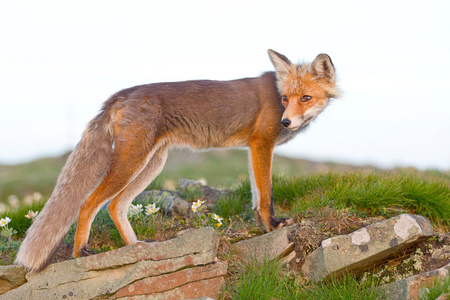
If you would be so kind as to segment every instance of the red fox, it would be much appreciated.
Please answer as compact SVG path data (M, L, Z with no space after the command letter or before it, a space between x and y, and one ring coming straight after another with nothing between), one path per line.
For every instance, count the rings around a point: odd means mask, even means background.
M319 54L311 64L293 64L283 55L268 49L269 57L276 72L267 72L256 78L247 78L229 81L194 81L148 84L122 90L110 97L104 104L100 112L89 124L76 148L70 156L57 181L54 191L39 216L29 229L17 255L15 263L24 266L34 273L45 267L79 214L73 253L74 258L89 255L87 246L91 224L99 209L109 200L109 213L126 245L136 243L137 238L127 218L127 209L132 201L162 171L170 146L185 146L196 149L239 147L249 147L249 168L253 207L256 221L270 231L292 223L291 219L275 219L273 208L271 172L273 147L291 139L304 128L327 107L330 99L338 97L334 66L328 54Z

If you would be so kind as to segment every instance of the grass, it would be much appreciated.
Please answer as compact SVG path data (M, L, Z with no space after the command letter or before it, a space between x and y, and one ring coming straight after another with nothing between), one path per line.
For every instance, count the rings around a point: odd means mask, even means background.
M312 208L331 206L337 209L349 208L372 215L395 214L404 211L422 215L436 221L448 224L450 217L450 190L448 185L445 181L407 173L394 174L383 172L365 174L356 172L341 174L331 173L308 176L284 177L274 177L273 181L274 189L274 203L288 208L294 213L298 214Z
M426 288L422 288L419 292L419 296L421 300L432 300L436 299L443 294L447 294L447 296L450 292L450 276L448 273L447 276L443 279L442 280L436 279L430 287Z
M67 157L65 155L64 157L40 159L29 163L12 166L0 166L0 202L6 203L8 196L13 195L17 195L20 199L35 192L40 192L45 198L49 197L55 185L57 177L61 170Z
M337 210L342 209L350 209L364 215L383 215L387 216L394 215L404 212L419 214L429 218L434 221L449 225L450 213L450 189L445 180L433 179L415 174L403 173L395 174L384 172L366 174L357 172L339 174L330 172L325 174L290 176L273 176L273 191L274 203L282 209L298 215L311 210L326 207L331 207ZM251 196L249 180L244 180L237 188L230 197L221 200L216 203L216 209L219 214L225 217L251 212Z
M236 268L234 276L230 279L231 283L227 287L222 294L222 299L265 299L269 300L276 299L322 299L326 300L341 299L362 299L366 300L377 299L384 299L383 293L375 288L377 283L374 279L369 279L361 283L349 274L340 280L335 279L316 283L307 282L304 278L292 275L280 263L275 260L268 260L261 262L254 260L240 262Z
M314 215L325 231L333 231L332 228L339 228L334 232L340 234L341 229L354 230L350 221L355 219L376 216L388 217L405 212L426 216L436 225L443 225L444 231L448 231L450 216L450 174L436 171L420 172L414 170L385 172L369 168L351 168L342 165L318 164L275 157L274 162L275 168L273 179L273 192L276 215L292 215L297 222ZM224 226L214 227L231 242L263 233L260 229L255 227L251 205L251 194L247 171L247 153L243 151L228 151L208 154L206 162L199 163L198 158L181 158L188 163L180 167L180 158L174 157L168 161L166 169L146 190L163 189L167 180L175 181L182 176L195 179L206 177L210 186L232 187L232 194L215 202L213 211L224 219ZM363 282L352 277L313 284L293 275L276 261L267 261L261 264L254 261L247 261L235 266L228 278L228 286L221 297L225 299L384 299L374 288L378 282L371 278ZM11 193L23 197L39 190L47 200L65 159L53 160L49 159L18 166L0 166L0 195L4 202ZM152 216L131 217L131 223L139 239L165 240L174 237L177 231L187 228L195 228L213 224L210 216L199 216L189 219L176 218L159 213ZM0 241L0 264L10 264L31 221L24 217L28 210L41 211L45 201L36 201L29 205L21 205L18 209L0 213L0 218L7 216L12 219L8 226L18 231L7 244L4 238ZM97 253L124 246L123 242L106 209L102 209L94 220L91 232L90 250ZM428 290L432 296L449 289L449 279ZM197 190L188 190L182 195L191 202L202 197ZM65 240L66 249L70 251L76 227L74 223ZM335 172L315 173L316 169L327 170L334 167ZM62 259L69 258L65 253Z
M169 180L176 182L180 178L188 178L196 180L200 178L206 178L210 186L228 188L233 187L244 178L248 177L248 151L236 150L197 152L193 152L186 150L171 150L164 168L159 177L162 182ZM67 158L67 154L61 157L40 159L28 163L10 166L6 165L0 165L0 203L6 203L9 196L14 194L21 198L34 192L40 192L46 199L50 196L59 174ZM291 159L275 155L273 161L273 172L291 175L302 173L313 173L334 170L342 171L359 170L376 170L372 167L357 167L343 164L325 163L319 163L297 159ZM450 172L445 173L437 171L430 171L431 176L450 178Z
M248 214L251 213L251 198L252 198L250 185L249 180L241 181L236 190L234 190L232 194L225 198L219 200L215 202L215 210L217 214L225 218L229 218L238 215Z
M31 219L23 217L31 210L35 212L37 211L41 211L42 207L44 206L45 202L44 200L40 201L36 201L29 205L21 205L18 209L5 213L0 214L0 218L8 217L12 220L8 225L18 231L18 236L23 236L32 223Z

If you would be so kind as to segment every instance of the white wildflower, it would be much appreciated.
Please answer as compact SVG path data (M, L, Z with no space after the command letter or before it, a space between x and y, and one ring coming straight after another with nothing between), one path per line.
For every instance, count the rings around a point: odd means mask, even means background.
M17 196L15 195L10 195L7 200L11 208L16 209L20 206L20 202Z
M5 213L7 210L8 212L8 208L7 205L4 205L6 204L0 202L0 214Z
M34 220L38 215L39 213L39 211L34 212L31 210L29 210L27 215L25 215L26 218Z
M200 184L205 185L207 185L207 180L205 178L201 178L197 180Z
M42 194L38 192L34 192L32 195L33 201L37 201L36 202L41 200L42 196Z
M0 221L0 227L3 227L7 225L11 220L9 217L4 217L6 218L1 218Z
M222 218L216 214L213 215L214 221L215 219L218 223L222 224L223 218Z
M193 212L197 212L198 210L204 202L205 201L198 200L197 202L193 202L192 204L192 208L191 208Z
M145 211L146 215L151 215L159 211L160 209L158 206L157 208L155 204L148 204Z
M134 205L132 203L128 209L128 212L129 216L133 216L137 215L141 212L143 211L142 204L140 204Z
M33 202L33 199L31 195L28 195L24 197L23 202L26 205L31 206Z

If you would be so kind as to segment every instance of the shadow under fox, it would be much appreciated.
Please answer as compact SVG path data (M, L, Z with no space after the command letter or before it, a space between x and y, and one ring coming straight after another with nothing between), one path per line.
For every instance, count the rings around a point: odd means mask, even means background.
M105 102L100 112L88 125L78 145L70 156L57 181L55 189L39 216L29 229L17 255L16 262L35 272L46 266L55 250L59 246L78 215L78 225L75 237L73 254L75 258L88 254L87 246L91 224L98 211L107 201L111 200L108 207L110 215L126 244L137 243L137 238L127 218L127 209L132 201L161 171L166 160L168 148L175 146L186 146L196 149L239 147L249 147L249 169L255 219L270 231L291 223L291 219L276 219L273 212L271 172L273 147L291 139L325 109L331 99L339 96L335 83L335 70L329 55L319 54L311 64L294 65L285 56L268 49L269 57L277 72L267 72L256 78L247 78L229 81L211 81L205 80L142 85L120 91Z

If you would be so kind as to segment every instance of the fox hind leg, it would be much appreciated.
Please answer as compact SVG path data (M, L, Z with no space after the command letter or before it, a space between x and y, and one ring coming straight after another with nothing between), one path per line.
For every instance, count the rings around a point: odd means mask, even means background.
M113 198L128 186L141 172L147 164L148 157L153 155L157 148L155 144L150 148L143 147L144 144L148 145L148 137L144 131L141 137L134 133L132 138L121 138L116 139L115 148L109 171L100 184L81 206L75 238L73 254L74 258L90 254L86 249L92 222L95 216L103 205L109 200Z
M165 163L167 156L167 150L165 146L159 148L152 157L147 165L137 177L108 204L109 213L117 228L122 238L127 245L135 243L138 241L135 233L127 217L127 211L130 204L135 197L144 190L161 171Z

